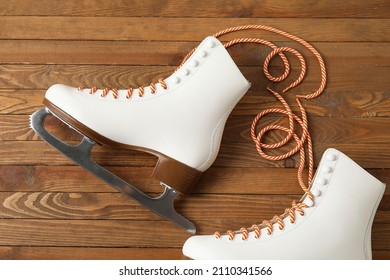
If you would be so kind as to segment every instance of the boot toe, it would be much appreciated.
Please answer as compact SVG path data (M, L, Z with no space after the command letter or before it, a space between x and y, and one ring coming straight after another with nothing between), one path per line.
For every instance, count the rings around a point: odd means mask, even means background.
M185 243L183 247L183 253L186 257L197 260L204 259L220 259L221 257L217 255L220 250L217 249L216 243L217 241L214 236L207 235L199 236L193 236L188 239Z
M75 88L60 84L55 84L48 89L45 94L45 98L44 103L50 110L54 110L59 109L68 116L73 118L84 124L89 120L94 120L96 113L94 109L95 104L93 104L92 99L88 96L84 94L84 95L76 88Z
M57 84L53 85L46 91L45 98L46 99L56 106L61 108L63 104L69 103L71 97L72 99L72 94L77 91L77 89L64 85L60 84Z

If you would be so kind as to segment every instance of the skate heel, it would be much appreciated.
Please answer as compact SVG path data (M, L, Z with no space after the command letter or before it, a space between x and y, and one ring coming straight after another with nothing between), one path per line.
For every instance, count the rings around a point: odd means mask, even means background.
M171 158L166 156L160 155L158 161L152 174L152 178L156 179L168 186L173 188L182 194L189 194L193 188L197 183L202 176L202 172L196 169L191 167Z

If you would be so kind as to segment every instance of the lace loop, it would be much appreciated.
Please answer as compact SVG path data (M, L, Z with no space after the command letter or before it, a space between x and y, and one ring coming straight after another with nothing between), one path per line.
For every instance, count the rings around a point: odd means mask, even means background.
M105 97L109 91L109 88L105 87L102 92L101 97Z
M127 91L126 99L127 98L128 100L131 96L133 91L133 88L129 88Z
M255 234L255 238L257 239L260 238L261 231L260 227L256 224L255 224L251 226Z
M249 232L248 231L246 228L242 227L240 230L240 231L242 235L242 240L246 240L248 237Z
M141 85L138 89L138 93L139 97L142 97L144 94L144 87L142 86Z
M106 97L110 91L114 99L118 99L119 97L119 93L117 88L113 88L111 89L107 87L106 87L102 89L102 92L101 97ZM165 90L168 88L166 83L164 79L163 78L159 78L157 83L159 83L161 87ZM157 91L156 84L152 82L149 86L151 94L155 94ZM144 86L140 86L138 89L138 93L139 97L143 97L145 91L144 90ZM130 99L132 95L132 93L134 89L130 87L130 88L127 89L126 99ZM93 94L97 92L98 88L94 86L89 90L89 94ZM83 86L78 86L77 89L78 91L82 91L86 88Z

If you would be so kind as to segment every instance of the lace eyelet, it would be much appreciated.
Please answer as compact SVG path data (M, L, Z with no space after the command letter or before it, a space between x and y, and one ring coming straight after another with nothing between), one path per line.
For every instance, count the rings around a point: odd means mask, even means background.
M190 72L187 68L183 70L183 74L186 76L187 76L191 73Z
M215 47L215 43L213 41L209 41L211 42L208 42L207 46L210 48L214 48Z
M337 159L337 155L335 154L329 154L327 157L328 160L331 161L335 161Z
M197 60L193 60L192 63L193 68L194 67L198 67L199 66L199 62Z
M323 170L325 171L323 172L330 173L333 171L332 167L328 166L325 166Z
M314 200L312 200L309 198L305 204L309 207L313 207L315 204Z
M320 197L322 193L321 192L320 190L312 190L311 193L316 197Z
M318 184L323 185L321 186L325 186L328 182L325 178L319 178L318 180Z

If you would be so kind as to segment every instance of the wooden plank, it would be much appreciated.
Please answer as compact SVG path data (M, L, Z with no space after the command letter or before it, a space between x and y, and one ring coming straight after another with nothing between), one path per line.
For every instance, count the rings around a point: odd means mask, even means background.
M80 260L177 260L183 258L181 249L177 248L102 248L80 247L23 247L17 246L13 247L7 246L0 246L0 260L75 260L73 259ZM387 251L384 251L385 255Z
M370 144L390 142L390 137L388 130L390 127L390 119L377 117L373 118L325 117L310 117L310 123L311 135L314 143L326 142L333 143L365 143ZM18 116L0 116L0 140L7 141L39 139L28 126L29 120L29 116L24 115ZM226 125L223 138L224 143L230 142L239 143L251 142L250 129L253 120L252 116L248 117L240 116L231 116ZM65 124L54 117L50 117L46 124L47 129L67 141L80 139L78 133L70 129ZM266 126L273 124L288 126L286 119L278 116L270 117L265 116L258 125L258 130ZM280 132L274 132L275 136L267 135L264 140L266 142L272 139L282 139L287 134Z
M74 165L73 162L62 155L56 150L42 141L3 141L0 153L0 165ZM236 143L228 142L222 144L214 166L221 167L297 167L299 163L299 158L297 154L283 161L269 161L260 157L257 152L253 143ZM348 155L360 164L364 168L390 168L390 164L387 157L390 152L390 146L386 143L369 144L361 143L316 143L314 149L315 165L317 165L324 151L328 148L332 147L338 149ZM114 166L150 167L155 166L157 158L149 154L131 150L115 149L105 147L97 146L92 153L93 159L101 165ZM288 152L288 147L280 151Z
M344 117L310 117L310 127L313 143L327 142L334 143L357 143L386 143L390 142L390 136L389 132L390 126L390 122L389 118L383 117L366 118ZM31 140L38 140L40 139L29 126L29 115L14 115L10 116L6 115L0 115L0 141ZM250 130L253 120L253 116L231 116L226 124L223 137L224 143L229 142L239 143L252 142L250 134ZM65 123L50 115L45 123L45 127L54 134L66 141L78 141L82 138L78 133L71 129L69 129ZM257 132L266 126L273 124L283 125L288 128L288 120L282 117L269 115L263 118L259 123ZM286 133L278 131L265 136L264 142L285 138Z
M344 92L327 88L325 92L319 97L303 103L309 116L348 117L390 117L390 91L360 91L360 90ZM16 114L31 114L35 111L43 107L42 101L46 90L33 90L25 89L21 90L13 89L0 89L0 115L3 114L11 115ZM235 107L231 114L232 116L245 115L255 116L264 108L270 108L280 105L273 96L269 93L261 91L254 91L250 90L246 94ZM295 102L290 102L291 109L296 112L299 110ZM286 98L291 100L291 95L286 94Z
M116 220L111 221L99 220L76 220L72 221L66 220L2 220L0 223L0 232L2 232L2 246L83 246L106 247L154 247L152 248L166 247L168 243L170 247L180 247L189 236L186 232L166 222L144 221L136 221ZM158 231L153 228L157 226Z
M390 251L375 251L371 252L373 253L373 260L389 260L390 258Z
M74 259L79 260L146 260L179 260L183 259L182 250L181 248L102 248L80 247L19 247L2 246L0 249L0 259L5 260L70 260ZM390 259L390 251L373 251L373 260L386 260Z
M333 89L328 86L322 95L309 101L303 103L309 116L350 117L386 117L390 116L390 92L372 91L362 91L358 90L345 92L339 91L336 87ZM262 108L280 107L280 103L268 92L263 92L249 91L240 101L230 115L257 115ZM295 94L285 94L284 96L288 102L291 108L295 112L299 112L296 102L290 100L295 97Z
M372 250L378 250L389 251L390 245L390 241L389 234L387 237L383 236L384 234L387 230L388 225L379 225L378 223L378 226L373 226L372 231ZM381 238L383 238L383 240L378 240Z
M174 71L175 67L169 66L87 66L65 65L1 65L0 70L2 74L0 78L0 84L2 88L37 89L46 89L55 83L60 83L78 86L77 85L93 83L97 86L103 83L108 86L116 84L118 88L127 88L130 86L142 86L147 79L149 85L151 81L157 81L159 77L167 77Z
M46 143L39 141L2 141L2 148L0 151L0 165L9 165L7 164L15 165L16 162L19 165L73 165L73 162L61 154ZM121 166L146 166L150 167L155 165L157 161L156 157L146 153L143 153L131 150L125 150L111 149L99 146L96 146L96 150L94 147L93 156L94 160L98 162L102 165L115 165L117 164ZM8 152L12 150L12 154Z
M30 40L0 40L0 62L10 64L88 64L99 65L103 64L128 65L179 65L186 54L193 48L197 46L200 42L142 41L96 41L92 43L88 41ZM350 68L372 66L390 66L390 55L385 50L390 48L389 42L315 42L315 46L325 59L328 67L346 67ZM270 52L270 48L256 44L240 44L229 48L228 50L237 65L244 66L260 66ZM287 46L300 50L308 61L315 64L313 55L306 51L297 43L291 42L272 42L280 47ZM291 67L299 67L299 62L295 59L290 59ZM281 60L275 58L270 65L282 66Z
M11 117L10 115L0 115L0 141L21 140L34 140L32 139L38 140L40 139L32 130L29 124L30 124L29 115L18 116L20 115L15 115ZM61 123L61 126L64 130L64 127ZM57 122L62 123L61 120ZM52 122L54 125L54 120Z
M200 1L196 2L188 0L176 1L161 1L157 0L139 1L132 1L130 5L126 1L118 0L112 0L108 2L100 2L97 6L96 1L90 0L80 2L76 0L61 1L54 5L50 0L41 0L39 5L32 5L25 1L21 0L9 0L0 2L0 15L27 15L50 16L66 16L70 17L87 16L95 15L99 17L115 16L120 17L147 17L155 14L161 17L203 17L207 18L236 17L275 17L279 18L290 17L306 17L347 18L351 17L368 18L387 18L390 11L390 7L387 1L377 0L358 2L352 0L342 1L333 0L324 2L308 4L306 0L296 0L291 2L287 2L282 0L264 0L260 2L255 0L228 1L224 0Z
M0 230L2 233L2 246L53 246L72 247L76 246L91 247L141 247L166 248L167 244L171 247L181 248L189 234L167 222L143 221L109 220L29 220L9 219L0 221ZM374 224L372 232L372 250L390 251L390 224ZM217 224L199 225L197 234L212 234L216 228L238 228L243 223L239 222L233 223L225 222L222 224Z
M30 114L42 107L43 105L42 103L44 95L44 90L8 90L0 89L0 114Z
M56 83L60 83L70 85L76 87L80 85L90 86L96 86L100 88L107 86L121 88L136 87L142 85L149 85L151 81L156 81L161 77L167 77L172 74L176 67L168 66L141 66L75 65L1 65L0 70L2 74L0 77L0 84L2 89L46 89ZM339 92L352 91L368 91L372 92L381 91L387 91L390 86L390 80L388 77L389 67L375 67L353 68L349 69L347 76L344 68L339 67L331 69L332 73L325 91L335 91ZM277 84L270 82L264 75L262 71L259 67L239 67L245 77L252 83L251 90L256 91L261 91L268 96L267 86L271 87L275 90L280 91L288 86L295 81L299 74L298 68L293 71L289 78L282 82ZM309 72L301 85L292 90L295 93L309 93L316 90L319 86L320 81L319 70L317 67L313 67ZM282 74L283 70L281 67L272 67L270 72ZM370 78L366 79L369 72Z
M90 173L77 166L0 166L0 191L21 192L35 192L39 191L54 192L117 192L116 190L94 176ZM161 192L161 186L150 177L154 167L108 167L110 171L147 192Z
M390 166L387 156L390 151L390 146L386 143L374 145L370 144L352 143L315 143L314 148L314 152L315 164L317 164L323 153L328 148L335 148L341 151L353 159L364 168L389 168ZM234 167L297 167L299 160L297 154L292 157L280 162L268 162L261 158L256 153L255 147L250 143L242 143L238 144L228 143L224 143L221 147L217 158L214 164L215 166ZM281 151L287 152L286 148Z
M321 18L317 19L303 18L287 18L283 19L277 18L214 18L211 25L209 18L193 18L189 20L182 18L136 17L108 17L101 20L96 17L59 17L47 16L43 17L37 16L1 16L0 21L0 39L79 40L154 40L173 41L184 40L197 41L226 28L242 25L256 24L267 25L287 31L309 41L365 41L386 42L390 39L389 19L333 19ZM258 36L266 36L270 40L280 40L280 36L267 32L252 32ZM227 38L236 38L237 34L225 36ZM63 31L66 26L66 32Z
M328 69L336 67L340 67L351 68L367 66L389 66L390 60L389 54L384 54L384 50L388 47L386 42L314 42L313 45L318 51L324 59ZM228 48L230 54L238 66L254 66L263 65L263 62L272 50L269 48L258 44L250 43L241 43ZM301 45L293 41L284 42L274 41L272 42L279 47L289 47L298 50L304 57L309 68L315 66L316 68L318 63L313 54ZM299 67L301 63L292 55L286 54L292 67ZM269 65L282 66L283 64L279 58L272 59ZM239 38L246 37L245 34L240 34ZM266 35L263 39L267 39Z
M62 192L77 193L90 192L97 193L102 192L106 193L117 192L116 190L94 176L90 173L85 171L80 166L0 166L0 192ZM286 195L301 194L301 190L296 183L297 170L292 168L286 168L282 170L273 168L222 168L213 166L207 170L194 190L192 194L261 194ZM110 171L136 186L146 192L150 192L154 193L161 192L161 187L159 183L150 178L153 168L151 167L108 167ZM381 181L390 184L390 170L386 169L368 169L367 171ZM390 195L390 188L385 189L385 195Z
M77 166L0 166L0 192L92 192L96 193L103 192L108 193L117 191L81 168ZM300 194L301 191L293 181L296 177L297 169L285 168L282 173L272 168L221 168L213 166L205 172L201 180L193 192L193 194L211 194L215 193L234 194ZM160 184L149 177L154 169L150 167L109 167L109 170L116 174L125 180L132 183L141 189L146 192L161 192ZM390 182L390 170L369 169L368 172L383 182ZM389 187L385 192L386 195L390 195ZM236 187L240 184L240 188Z
M366 143L390 143L390 122L389 118L371 117L373 118L339 117L310 117L309 122L310 131L313 143ZM225 127L223 138L224 143L229 142L242 143L252 142L250 130L253 120L253 116L231 116ZM257 127L257 132L268 125L276 124L289 127L287 118L269 115L259 120ZM264 142L270 141L273 139L275 143L288 135L284 132L276 131L265 135Z
M0 219L47 219L92 220L96 219L115 220L136 220L161 221L160 217L122 195L118 193L74 193L20 192L0 192L0 200L2 204L0 211ZM277 214L282 214L285 208L289 207L294 199L299 199L303 194L302 190L300 195L219 195L194 195L179 199L175 204L175 209L190 220L205 223L216 221L241 220L243 224L249 224L258 219L262 220L270 218ZM390 223L390 196L385 196L380 203L376 217L376 223ZM242 213L246 213L244 218Z

